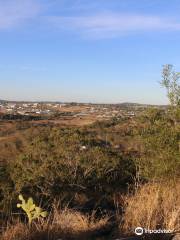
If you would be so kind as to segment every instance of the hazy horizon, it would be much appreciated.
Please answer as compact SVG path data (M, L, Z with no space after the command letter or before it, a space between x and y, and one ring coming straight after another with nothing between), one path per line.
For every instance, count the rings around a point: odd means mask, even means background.
M64 0L0 0L0 46L1 50L0 67L0 98L21 101L50 101L108 103L130 102L150 104L168 104L165 90L160 86L162 65L170 63L174 65L176 70L180 71L180 63L179 59L180 51L179 45L180 37L180 19L179 15L180 5L178 0L169 1L151 0L153 1L141 0L137 1L131 0L114 1Z
M151 105L158 105L162 106L165 105L169 105L169 103L163 104L152 104L148 103L132 102L127 102L129 101L125 102L90 102L86 101L82 102L74 101L65 101L61 100L63 101L55 100L22 100L8 99L4 99L0 98L0 101L11 102L23 102L28 103L29 101L29 103L33 102L46 103L60 103L64 104L62 103L68 104L72 103L81 104L108 104L106 105L111 104L115 105L122 104L134 104Z

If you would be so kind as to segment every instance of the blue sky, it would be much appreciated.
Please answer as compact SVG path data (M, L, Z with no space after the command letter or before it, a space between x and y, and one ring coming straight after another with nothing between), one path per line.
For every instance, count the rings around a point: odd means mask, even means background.
M85 0L0 0L0 99L21 100L43 100L116 103L121 102L133 102L157 104L167 103L166 93L159 84L163 64L171 63L175 66L176 70L180 71L180 4L179 0Z

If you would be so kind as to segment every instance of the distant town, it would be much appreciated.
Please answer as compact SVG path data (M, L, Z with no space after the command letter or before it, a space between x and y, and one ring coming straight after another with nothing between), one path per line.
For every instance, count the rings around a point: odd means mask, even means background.
M24 102L8 101L0 100L0 112L1 116L6 115L16 116L17 118L21 116L44 117L51 118L55 116L57 117L61 117L65 118L69 120L74 118L79 120L86 119L94 121L95 120L108 120L112 118L123 118L127 117L131 118L135 116L143 110L150 106L145 104L128 103L114 104L102 104L80 103L71 103L49 102ZM157 108L158 107L164 108L167 106L160 106L152 105L151 107Z

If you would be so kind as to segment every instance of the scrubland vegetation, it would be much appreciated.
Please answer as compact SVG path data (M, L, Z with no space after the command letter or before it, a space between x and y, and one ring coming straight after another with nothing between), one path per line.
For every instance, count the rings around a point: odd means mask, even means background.
M1 239L5 240L66 239L95 239L100 236L111 236L134 235L134 229L138 226L151 229L159 228L172 230L176 232L180 230L180 136L180 88L178 84L178 74L174 73L170 65L164 67L162 84L167 90L170 105L165 109L151 108L144 111L136 117L105 122L97 122L90 125L77 128L69 126L63 127L48 126L44 127L32 127L30 123L25 121L20 124L16 122L5 130L1 127L0 149L1 153L0 158L1 162L0 169L0 209ZM48 213L47 218L34 220L31 225L27 225L27 219L23 212L17 208L18 196L21 192L25 198L30 197Z

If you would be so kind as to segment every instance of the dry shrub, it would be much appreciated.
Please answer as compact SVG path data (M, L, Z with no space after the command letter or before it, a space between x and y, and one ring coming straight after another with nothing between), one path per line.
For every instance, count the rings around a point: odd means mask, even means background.
M28 227L21 223L17 223L16 225L7 227L7 230L3 233L2 240L28 240L29 238L28 239L29 234L29 230Z
M133 232L135 228L139 226L148 229L166 229L176 231L180 231L180 181L175 181L177 182L172 182L150 183L140 187L136 192L135 195L127 197L125 203L125 212L122 225L121 224L121 229L127 233Z
M80 232L91 231L104 227L108 222L108 217L105 217L98 220L95 218L94 214L88 216L76 211L66 208L61 212L60 212L57 210L55 210L54 214L53 223L54 225L61 226L61 228L63 231L67 231L68 229L72 232Z
M66 208L65 210L59 211L56 209L50 214L48 218L33 223L31 227L25 224L20 223L16 223L15 225L8 227L6 231L3 234L1 239L4 240L55 240L63 238L64 239L81 239L81 238L85 239L96 233L105 229L109 227L108 217L101 218L100 220L96 220L93 214L89 216L84 215L79 212L72 210Z

